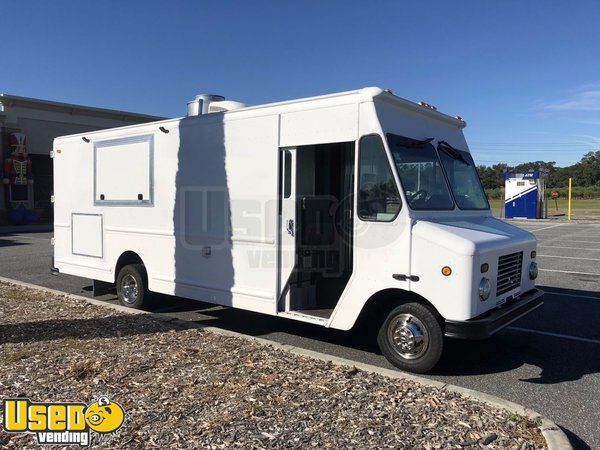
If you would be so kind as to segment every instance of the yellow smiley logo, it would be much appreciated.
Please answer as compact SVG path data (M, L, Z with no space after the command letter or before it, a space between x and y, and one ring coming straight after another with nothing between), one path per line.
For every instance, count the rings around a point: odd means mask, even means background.
M100 397L98 401L89 405L85 411L85 419L90 429L98 433L108 433L116 431L123 424L125 417L124 409L117 403L113 401L109 401L108 397Z

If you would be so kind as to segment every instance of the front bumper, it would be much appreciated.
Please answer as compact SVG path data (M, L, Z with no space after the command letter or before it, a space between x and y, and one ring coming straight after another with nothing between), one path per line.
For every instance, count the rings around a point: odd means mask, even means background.
M519 300L499 309L495 309L488 311L481 315L466 321L457 321L445 320L445 337L464 339L484 339L489 337L511 323L526 315L543 304L543 299L544 291L535 289L522 295Z

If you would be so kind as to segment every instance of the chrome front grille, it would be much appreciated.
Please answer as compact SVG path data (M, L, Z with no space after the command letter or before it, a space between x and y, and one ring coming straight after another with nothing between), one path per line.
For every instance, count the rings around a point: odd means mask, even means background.
M519 287L521 283L521 277L523 257L523 252L519 252L499 257L498 264L498 271L496 296L498 296Z

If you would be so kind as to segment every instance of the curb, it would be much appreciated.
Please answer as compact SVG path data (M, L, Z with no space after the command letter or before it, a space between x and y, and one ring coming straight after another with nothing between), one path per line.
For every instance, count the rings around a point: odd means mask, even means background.
M134 315L147 315L158 320L209 331L225 336L236 337L278 349L284 350L300 356L311 358L341 366L353 366L360 370L385 376L390 378L408 380L427 386L447 390L501 409L526 417L531 420L541 421L540 430L545 440L549 450L573 450L572 446L566 435L559 426L549 419L541 415L534 410L521 405L489 394L458 386L448 384L398 370L384 368L343 358L272 341L264 338L256 337L232 331L195 323L157 313L133 309L120 305L113 304L79 295L52 289L0 276L0 282L11 284L57 295L85 301L91 304Z

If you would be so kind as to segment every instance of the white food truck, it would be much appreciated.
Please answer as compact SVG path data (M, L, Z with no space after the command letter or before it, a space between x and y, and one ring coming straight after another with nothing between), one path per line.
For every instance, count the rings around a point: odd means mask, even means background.
M440 359L445 338L484 339L543 304L543 293L536 289L536 240L533 235L493 217L462 131L466 124L461 118L442 114L429 104L411 102L376 87L251 107L213 95L200 95L188 104L187 117L57 138L54 142L54 260L52 272L91 278L96 292L113 285L122 304L140 309L153 291L247 310L342 330L376 323L378 346L391 363L406 371L428 372Z

